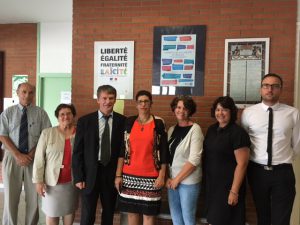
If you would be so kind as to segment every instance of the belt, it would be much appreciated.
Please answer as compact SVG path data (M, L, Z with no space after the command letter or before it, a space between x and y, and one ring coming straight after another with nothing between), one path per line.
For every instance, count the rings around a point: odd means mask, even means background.
M251 161L250 160L250 164L255 167L263 169L269 171L275 170L288 168L292 166L292 164L288 163L284 163L270 166L261 164Z

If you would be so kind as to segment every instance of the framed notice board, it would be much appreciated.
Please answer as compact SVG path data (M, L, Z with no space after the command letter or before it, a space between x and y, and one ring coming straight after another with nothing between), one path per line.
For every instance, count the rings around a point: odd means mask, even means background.
M244 38L240 39L225 39L225 52L224 75L224 94L232 97L238 105L239 107L243 108L247 105L255 104L261 101L261 97L259 92L261 80L264 75L268 73L269 69L269 58L270 38Z

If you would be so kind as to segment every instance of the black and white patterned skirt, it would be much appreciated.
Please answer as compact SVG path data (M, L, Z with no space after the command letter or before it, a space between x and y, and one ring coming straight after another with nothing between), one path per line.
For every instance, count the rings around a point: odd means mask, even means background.
M141 214L150 215L158 215L160 211L161 201L161 189L154 188L154 184L157 177L142 177L125 174L123 174L123 184L119 198L119 210L123 212L137 213Z

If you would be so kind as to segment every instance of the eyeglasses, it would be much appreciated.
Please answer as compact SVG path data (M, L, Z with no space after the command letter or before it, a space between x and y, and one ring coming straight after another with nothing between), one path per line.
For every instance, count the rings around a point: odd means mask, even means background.
M264 83L260 86L264 89L270 89L268 88L275 89L280 89L281 87L281 85L279 84L270 84Z
M144 103L146 105L150 104L150 100L138 100L137 103L138 105L142 105Z

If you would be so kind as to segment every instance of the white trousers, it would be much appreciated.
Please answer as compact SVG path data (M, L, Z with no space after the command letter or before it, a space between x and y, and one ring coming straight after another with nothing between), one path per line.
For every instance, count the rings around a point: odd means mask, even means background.
M14 158L10 152L6 149L2 164L3 166L2 171L3 175L4 191L4 200L3 221L2 225L18 225L18 208L20 199L20 195L22 190L22 184L24 184L25 198L26 209L25 209L25 225L37 225L39 216L38 211L38 196L35 189L35 186L32 182L32 169L33 163L26 167L22 167L17 164ZM23 218L21 222L24 222Z

